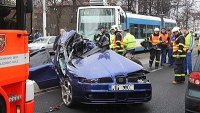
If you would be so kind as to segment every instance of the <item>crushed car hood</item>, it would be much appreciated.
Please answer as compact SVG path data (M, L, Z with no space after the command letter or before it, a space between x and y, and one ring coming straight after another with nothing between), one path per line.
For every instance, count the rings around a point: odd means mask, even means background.
M79 77L81 77L89 79L107 77L112 77L122 75L127 75L127 73L135 72L143 69L143 67L136 63L122 56L111 50L108 50L102 53L96 53L90 56L83 59L80 58L72 60L72 65L73 63L74 67L73 69L72 66L68 67L69 71Z

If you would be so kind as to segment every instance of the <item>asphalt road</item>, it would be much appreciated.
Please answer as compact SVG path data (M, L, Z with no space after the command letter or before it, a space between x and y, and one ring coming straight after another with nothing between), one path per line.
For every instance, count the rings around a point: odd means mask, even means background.
M187 85L187 81L183 84L174 85L172 83L174 76L173 68L171 68L167 66L164 67L158 70L152 70L152 72L148 75L148 79L151 81L153 90L152 99L150 102L142 104L126 105L79 105L74 108L68 108L63 105L61 106L60 110L53 112L54 113L106 113L184 113L185 105L184 107L185 101L184 103L185 97L185 90ZM35 96L35 113L44 113L48 111L50 106L60 105L58 104L62 103L60 89L57 89L52 91L41 94ZM198 56L194 55L193 59L194 63L197 57ZM147 64L145 64L145 67L147 67Z

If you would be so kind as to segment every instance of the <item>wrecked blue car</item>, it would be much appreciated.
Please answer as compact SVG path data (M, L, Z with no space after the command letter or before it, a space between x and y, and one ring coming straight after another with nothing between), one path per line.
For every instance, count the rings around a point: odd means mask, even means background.
M152 90L151 83L146 79L146 75L147 71L144 70L142 66L124 57L109 49L109 40L104 37L98 42L94 44L94 42L87 39L85 39L74 31L66 32L61 38L58 44L56 52L54 61L57 72L60 80L60 84L62 89L62 97L63 101L66 106L71 107L76 103L93 104L125 104L142 103L150 101L152 96Z

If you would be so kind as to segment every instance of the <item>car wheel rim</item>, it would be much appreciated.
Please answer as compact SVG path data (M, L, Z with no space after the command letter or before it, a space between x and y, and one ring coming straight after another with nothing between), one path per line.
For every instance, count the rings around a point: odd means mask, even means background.
M64 84L63 86L62 84L62 96L63 102L67 105L71 104L72 100L72 95L71 86L69 82L67 80Z

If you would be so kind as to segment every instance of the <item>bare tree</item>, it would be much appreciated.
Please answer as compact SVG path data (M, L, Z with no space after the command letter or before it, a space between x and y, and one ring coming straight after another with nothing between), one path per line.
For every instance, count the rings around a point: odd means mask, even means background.
M65 0L48 0L48 4L47 2L48 6L48 12L49 16L51 16L55 17L50 19L54 19L50 21L54 23L51 23L51 25L54 25L49 27L53 27L57 29L50 28L51 32L50 30L50 33L54 32L51 30L55 30L56 31L52 34L59 33L60 25L59 27L60 23L60 22L62 14L64 8L64 4Z
M194 1L190 2L189 0L185 0L184 2L185 6L183 9L182 18L182 26L187 27L188 27L188 24L189 20L192 16L192 9L193 11L192 6L194 5Z

